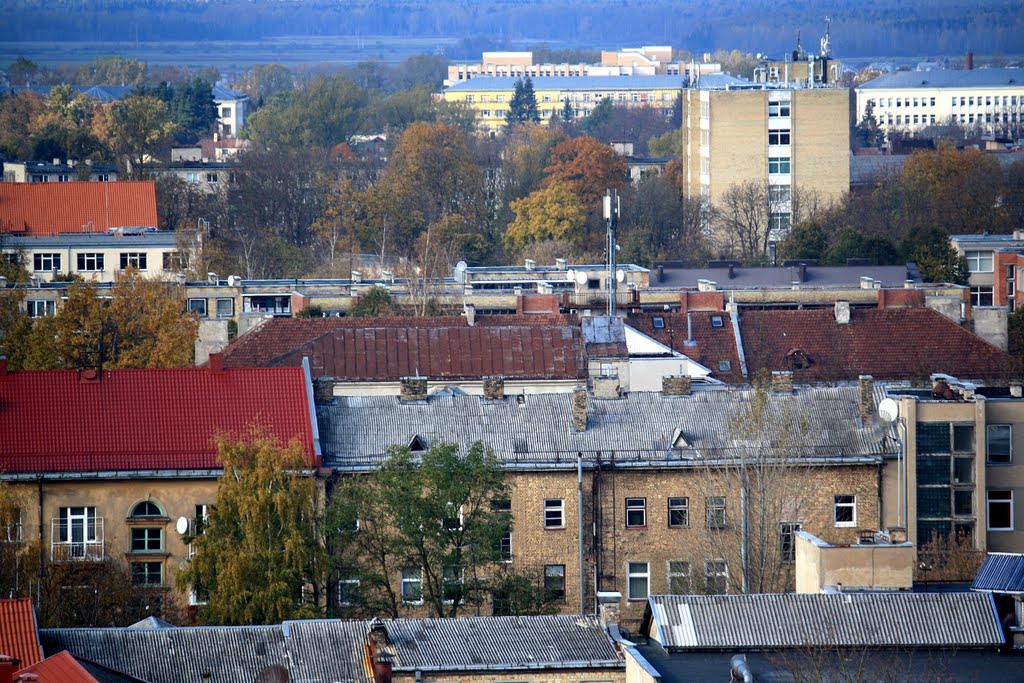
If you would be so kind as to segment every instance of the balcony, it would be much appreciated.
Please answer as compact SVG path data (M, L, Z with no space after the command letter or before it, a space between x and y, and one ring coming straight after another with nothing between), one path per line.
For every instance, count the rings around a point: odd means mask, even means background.
M104 518L90 518L86 521L79 520L51 519L51 547L50 558L52 562L81 561L97 561L105 558L104 532Z
M606 306L609 298L609 292L605 289L595 289L575 292L566 292L562 294L564 306L572 308L582 308L602 306ZM625 307L639 303L639 291L634 289L618 289L615 294L616 306Z

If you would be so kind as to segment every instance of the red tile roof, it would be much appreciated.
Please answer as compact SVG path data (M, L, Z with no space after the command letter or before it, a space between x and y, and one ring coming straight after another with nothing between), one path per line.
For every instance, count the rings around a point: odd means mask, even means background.
M38 639L35 612L30 598L0 599L0 654L8 655L17 659L22 667L34 665L43 659L42 649Z
M695 310L689 312L690 321L685 313L655 313L635 314L627 317L625 323L711 370L713 378L730 383L742 383L746 381L742 373L730 314L722 311ZM712 327L712 315L722 319L722 327ZM662 318L665 327L654 328L653 318ZM692 330L693 345L687 345L688 330ZM721 370L723 360L729 363L729 370Z
M402 377L416 374L434 379L468 379L494 375L523 379L577 379L586 377L586 362L584 358L581 329L569 326L420 327L346 328L336 329L295 349L274 361L274 365L300 365L303 357L310 357L312 375L352 381L395 381Z
M740 327L749 372L753 373L762 367L772 370L792 370L796 382L822 382L856 379L859 374L871 374L875 379L894 380L911 380L925 378L932 373L943 372L964 379L1003 379L1017 367L1012 357L934 310L926 308L904 308L900 309L852 309L849 325L836 323L833 309L819 310L773 310L741 312Z
M98 679L91 675L69 652L65 650L31 666L23 668L15 674L14 682L19 681L18 676L25 674L35 674L37 678L28 680L37 680L43 683L98 683Z
M0 233L14 233L26 236L53 236L65 232L103 232L112 227L141 226L157 227L158 223L154 181L118 182L17 183L0 183Z
M284 444L297 439L310 461L315 462L314 440L305 376L301 368L262 368L223 370L193 369L131 369L104 371L99 380L83 381L81 372L72 370L23 371L0 374L0 471L8 473L118 471L173 469L218 469L214 439L219 432L238 439L256 425Z

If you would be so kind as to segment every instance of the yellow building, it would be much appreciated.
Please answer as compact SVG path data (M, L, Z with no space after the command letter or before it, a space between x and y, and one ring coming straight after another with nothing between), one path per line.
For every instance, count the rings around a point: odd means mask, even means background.
M586 118L603 99L608 98L617 106L649 106L662 110L666 117L671 116L675 100L682 92L684 81L680 75L654 75L650 76L593 76L585 78L567 76L535 77L532 81L542 125L553 116L562 116L567 100L576 119ZM518 77L487 77L483 76L456 83L446 88L440 96L447 102L464 104L475 112L481 130L485 132L504 130L506 117Z

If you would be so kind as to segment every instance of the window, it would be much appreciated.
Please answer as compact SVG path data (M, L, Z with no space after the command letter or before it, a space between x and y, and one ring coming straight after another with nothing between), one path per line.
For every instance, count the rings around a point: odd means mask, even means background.
M724 325L724 317L720 315L713 315L710 317L711 327L714 328L722 328Z
M120 268L123 270L129 267L133 267L143 271L147 269L147 254L139 252L122 252L120 255Z
M719 360L718 364L720 372L731 372L731 360Z
M791 188L787 185L774 185L769 187L769 199L770 203L778 205L779 204L791 202Z
M545 565L544 572L544 594L545 600L552 601L563 601L565 598L565 565Z
M37 272L48 272L59 271L61 268L61 253L37 253L33 255L33 270Z
M768 114L770 118L786 117L790 116L791 103L787 101L768 102Z
M86 557L87 545L98 542L96 507L63 507L59 509L59 517L57 538L60 544L69 544L70 557Z
M652 325L654 329L665 329L665 322L664 317L660 316L654 316L652 319Z
M645 562L627 562L627 600L643 600L647 598L649 594L649 584L650 580L649 567L649 563Z
M505 526L503 534L498 538L495 549L498 555L498 559L503 562L511 562L512 558L511 501L507 499L491 500L491 510L497 513L501 513L499 518Z
M967 250L965 256L968 262L969 269L972 273L976 273L985 272L983 273L993 272L994 268L993 256L993 252L989 251Z
M407 567L402 569L401 590L401 598L403 603L410 604L422 604L423 600L422 595L422 570L418 567Z
M199 174L196 172L186 172L186 181L192 183L198 182L199 178Z
M206 182L209 184L216 184L218 181L218 173L206 173Z
M544 504L544 528L550 529L565 528L564 499L545 499Z
M728 592L728 572L726 560L707 560L705 563L705 589L708 594L724 594Z
M791 215L787 212L783 212L781 213L771 213L769 216L769 230L789 230L791 226Z
M793 564L795 561L795 533L801 529L800 523L790 522L782 522L780 525L779 539L780 545L780 562L786 564Z
M234 300L231 298L216 298L216 314L218 318L228 318L234 316Z
M162 577L163 562L155 561L157 562L135 562L131 563L132 571L132 583L135 585L150 586L157 586L163 584Z
M206 317L207 311L207 300L202 298L195 298L191 299L188 299L187 306L189 312L195 313L201 317Z
M706 498L706 525L708 529L722 529L726 527L726 501L725 497L712 496Z
M993 286L974 286L970 288L971 302L973 307L993 306Z
M222 118L227 118L231 117L232 113L231 107L227 106L221 108L221 114L220 114Z
M987 492L988 500L988 529L991 531L1013 531L1013 499L1011 490L990 490Z
M834 495L834 523L836 527L853 527L856 523L856 495Z
M790 157L769 157L769 168L768 170L769 174L773 174L777 175L782 174L790 174Z
M140 528L136 527L130 529L130 551L133 553L142 553L161 552L163 549L163 530L159 528L150 528L146 527Z
M359 577L350 575L343 578L339 579L337 587L337 604L340 606L350 606L357 603L360 583Z
M684 561L668 561L667 566L667 591L670 594L683 595L690 593L690 570L689 563Z
M463 569L458 566L445 566L442 571L442 594L444 602L448 603L461 602L463 589Z
M82 271L100 271L104 269L104 253L79 253L77 256L77 270Z
M1011 425L988 425L986 429L987 445L986 449L988 462L1001 464L1010 463L1012 460L1012 429Z
M184 267L184 262L180 253L176 251L169 251L162 254L162 264L163 270L168 271L182 270Z
M642 527L646 526L646 498L625 498L625 509L626 527Z
M791 131L788 129L769 129L768 134L768 145L790 145Z
M28 316L34 318L50 316L55 315L55 301L51 300L32 300L26 302L26 308Z
M688 498L684 497L668 498L668 526L675 528L684 528L689 526L688 502Z
M0 519L0 543L17 543L22 541L22 514L20 508L8 508Z
M159 506L151 501L146 500L135 505L131 512L130 517L135 518L144 517L163 517L163 514Z

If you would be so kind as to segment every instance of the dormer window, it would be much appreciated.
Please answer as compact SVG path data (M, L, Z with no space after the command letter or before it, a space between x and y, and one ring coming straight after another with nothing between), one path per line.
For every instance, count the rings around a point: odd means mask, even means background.
M681 430L677 428L674 431L672 438L672 449L681 449L690 448L690 444Z
M723 316L719 315L713 315L710 319L712 328L720 328L724 327L724 320Z
M426 440L422 435L416 434L411 439L408 447L410 451L415 453L420 452L424 452L428 450Z

